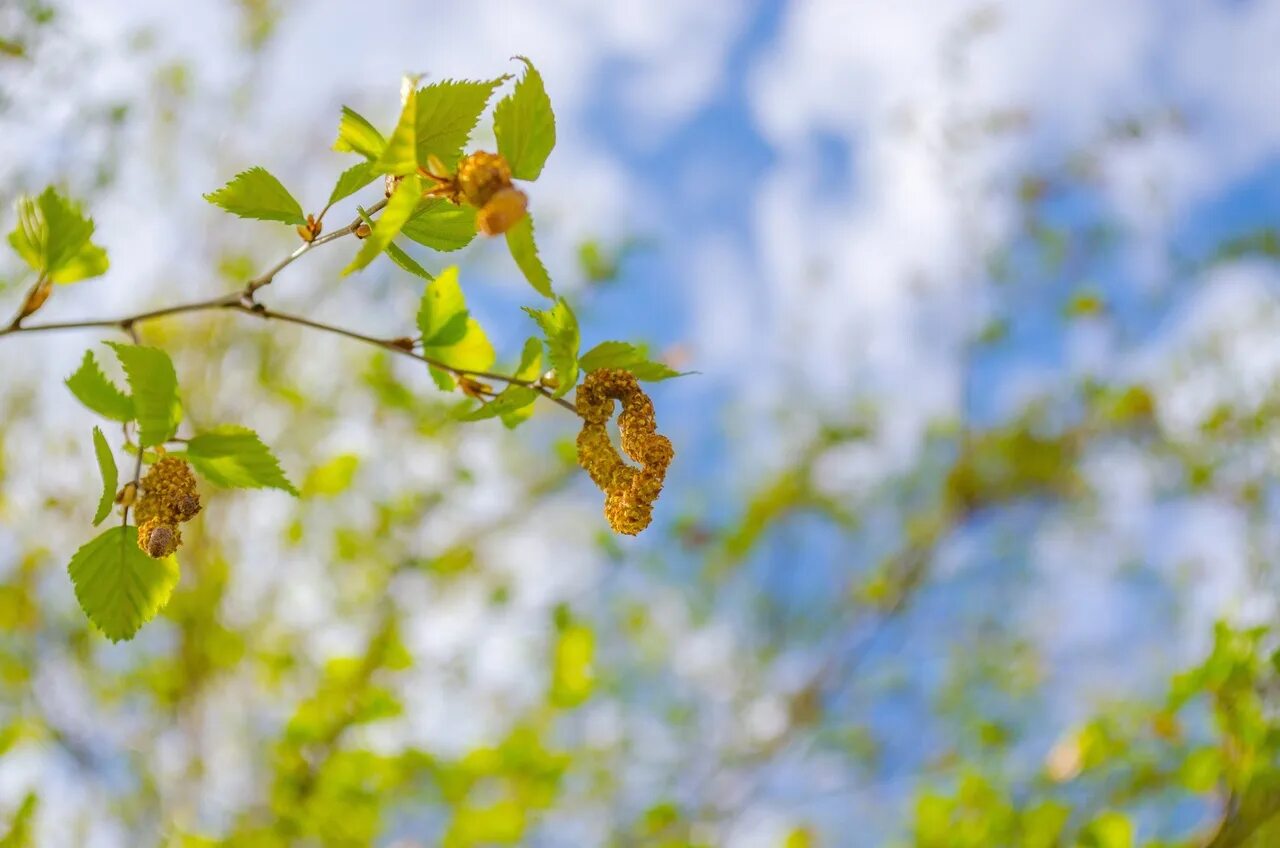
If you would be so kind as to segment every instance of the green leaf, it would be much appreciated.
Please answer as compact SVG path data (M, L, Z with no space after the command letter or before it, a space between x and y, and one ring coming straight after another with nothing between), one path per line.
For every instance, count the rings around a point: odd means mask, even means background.
M431 155L437 156L449 169L455 165L493 90L504 78L480 82L447 80L422 87L406 99L395 129L377 159L375 167L381 172L401 175L414 173L419 166L427 166Z
M460 342L464 337L469 314L458 279L458 270L456 266L450 266L424 288L417 318L418 328L423 340L424 347L442 348Z
M555 297L549 274L539 257L534 237L534 227L531 215L527 214L506 232L506 241L512 256L528 281L539 294L549 298Z
M105 273L109 267L108 255L104 249L92 243L86 243L78 252L69 259L55 272L49 275L55 284L68 284L99 276Z
M650 361L644 348L619 341L606 341L596 346L580 357L579 364L584 373L603 368L621 369L631 372L638 380L649 381L657 381L682 376L681 372L676 371L663 363Z
M134 405L132 399L117 388L101 371L91 351L86 351L79 369L66 379L65 383L77 399L89 409L109 419L123 423L134 420Z
M297 496L298 492L285 476L278 461L253 430L233 425L226 425L199 434L190 439L187 446L187 458L200 474L216 485L237 488L277 488Z
M28 791L11 818L7 832L0 839L0 848L32 848L36 845L34 834L34 820L39 801L37 794L33 791ZM17 727L11 723L10 728Z
M460 416L460 420L467 421L476 421L510 414L523 410L535 401L538 396L538 392L532 388L518 385L510 385L490 402L482 404L479 408Z
M143 448L162 444L173 436L181 417L181 409L178 396L176 372L168 355L158 348L117 343L108 343L116 353L125 371L132 395L134 412L139 425L139 443Z
M536 180L556 142L556 131L554 113L541 76L532 63L526 57L516 57L526 64L526 72L511 94L499 101L494 112L494 129L499 153L505 157L515 178L525 180Z
M433 381L440 390L450 392L456 388L456 381L451 373L433 365L428 365L428 369Z
M1182 784L1190 793L1207 794L1215 789L1223 771L1222 756L1217 747L1207 746L1194 750L1187 754L1180 764L1179 777Z
M490 81L462 81L446 80L422 87L416 94L415 131L416 165L426 166L431 155L435 155L448 167L452 168L458 160L494 89L508 77L504 76Z
M60 283L68 283L105 273L108 264L105 250L89 241L95 229L92 219L85 217L79 204L62 196L50 186L36 198L22 197L17 204L18 220L8 239L12 247L32 269Z
M580 339L576 317L564 299L560 298L553 308L546 310L536 310L529 307L523 308L538 324L544 333L548 357L559 381L554 397L562 396L577 383L579 369L578 358Z
M1021 839L1022 843L1021 848L1054 848L1062 843L1061 835L1070 817L1070 808L1062 803L1047 799L1038 802L1026 809L1022 816Z
M387 248L415 209L422 190L420 177L411 174L400 181L379 218L374 224L369 235L365 238L357 255L342 272L344 276L365 267Z
M535 381L541 376L542 344L539 339L530 337L525 343L517 369L514 375L518 380ZM530 417L533 413L534 408L531 404L502 414L503 423L510 429L514 429Z
M418 314L418 327L423 339L423 355L448 368L469 371L485 371L491 367L495 358L493 346L476 320L470 317L458 280L457 266L450 266L425 288ZM430 371L434 381L442 390L451 391L455 385L453 375L432 364Z
M494 349L480 325L474 318L467 318L462 337L458 341L446 346L424 346L424 356L434 359L451 369L475 372L488 370L493 364L496 357ZM436 368L436 379L438 385L442 383L441 376Z
M431 198L423 201L401 230L402 235L431 249L443 252L453 251L464 247L476 237L475 211L472 207L455 205L441 198Z
M79 603L90 620L112 641L128 640L166 604L179 576L179 568L175 557L154 559L138 548L136 526L117 526L109 529L80 548L71 559L69 571Z
M573 708L586 701L593 692L595 684L594 662L595 648L595 633L588 627L581 624L572 623L560 629L554 652L551 700L557 706L563 708Z
M239 217L279 222L296 225L305 225L305 218L301 206L277 178L261 167L253 167L237 175L223 187L203 196L206 200Z
M359 457L353 454L343 454L334 457L330 460L311 469L306 478L302 490L305 495L335 496L345 491L350 487L360 462Z
M381 134L368 120L347 106L342 106L338 137L333 146L334 150L342 152L356 152L371 160L378 159L387 144Z
M93 433L94 448L103 481L103 490L93 522L94 526L99 525L110 513L113 505L118 484L118 469L112 452L100 428L94 426Z
M414 173L419 165L416 159L415 145L417 101L416 97L407 97L404 102L401 114L391 135L374 163L375 169L380 173L403 175Z
M1124 814L1114 811L1105 811L1095 818L1081 832L1078 844L1082 848L1131 848L1134 844L1134 829L1132 823Z
M387 254L397 266L410 273L429 281L435 278L426 269L402 249L392 242L384 249Z
M517 369L514 375L517 379L529 381L536 380L541 374L542 343L535 337L531 337L525 342Z
M330 206L362 189L376 179L380 175L370 162L361 162L344 171L340 176L330 195L328 202Z

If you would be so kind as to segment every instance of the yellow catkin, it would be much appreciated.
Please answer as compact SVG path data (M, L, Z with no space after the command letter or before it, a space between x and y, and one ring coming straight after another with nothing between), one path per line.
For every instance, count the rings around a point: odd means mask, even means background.
M152 518L140 523L138 529L138 546L151 557L159 559L174 554L182 542L181 531L174 525L163 523L159 518Z
M433 161L426 175L438 184L427 193L440 196L455 204L469 204L477 209L476 224L481 233L492 236L506 232L526 215L528 199L524 192L514 187L509 164L501 154L478 151L465 156L459 163L456 171L452 176L444 172L442 163Z
M499 191L512 185L510 168L504 157L499 154L478 151L464 157L459 164L456 174L456 181L462 199L469 204L478 208L482 207Z
M656 421L652 403L630 372L614 369L599 369L588 374L576 394L576 409L585 422L577 440L578 462L606 495L605 514L610 525L618 534L637 535L651 523L653 504L661 492L667 469L674 455L670 440L656 432ZM612 414L615 400L620 401L623 409L618 421L624 453L642 466L637 469L623 462L608 436L607 423Z
M478 211L476 217L477 230L488 236L498 235L506 232L526 215L528 199L524 192L508 186L496 192Z
M135 512L139 527L138 534L138 546L151 556L158 558L172 554L181 543L181 533L176 526L195 517L202 507L194 476L187 462L177 457L165 456L152 465L140 482Z

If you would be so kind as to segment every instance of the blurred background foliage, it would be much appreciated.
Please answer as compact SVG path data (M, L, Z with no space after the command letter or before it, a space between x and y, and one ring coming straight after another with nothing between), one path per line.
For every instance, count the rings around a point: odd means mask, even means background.
M803 323L826 313L840 339L875 334L832 303L873 311L890 296L863 287L817 245L861 226L844 208L867 175L849 176L818 139L815 190L773 160L757 168L740 115L712 104L707 126L648 148L622 143L608 126L625 107L623 74L589 95L572 90L568 21L600 29L610 75L631 64L674 65L697 46L703 20L656 5L676 47L565 3L522 14L501 3L470 17L401 3L376 25L356 25L352 6L278 1L191 4L190 18L127 3L108 26L95 4L14 1L0 8L0 201L53 181L82 196L112 254L114 271L90 287L59 292L60 318L123 312L234 288L291 246L272 233L203 208L200 197L250 160L269 162L317 193L339 172L328 147L339 103L351 101L386 119L401 70L460 77L526 52L544 68L565 139L535 200L556 283L570 293L586 333L648 334L666 361L700 372L654 391L678 450L656 522L634 543L608 534L595 492L575 466L572 419L549 406L513 435L490 423L459 425L451 414L460 401L386 354L306 338L298 329L196 315L147 325L143 339L174 357L191 420L250 422L276 450L303 494L206 492L207 510L185 532L182 581L160 618L134 641L112 645L79 611L64 567L82 541L96 496L89 421L60 383L96 336L9 337L0 342L0 845L1271 846L1280 842L1280 655L1272 625L1276 570L1274 304L1280 208L1273 147L1261 166L1234 178L1228 201L1203 203L1183 231L1168 222L1160 171L1114 164L1160 162L1180 149L1211 161L1223 138L1197 143L1196 97L1146 84L1122 106L1027 157L1012 142L1069 109L1050 96L993 106L965 71L987 35L1004 27L1005 3L948 4L945 29L924 31L930 4L904 4L907 28L882 38L925 42L944 82L938 125L919 130L938 167L922 177L956 205L945 211L960 248L942 250L956 286L942 290L890 265L892 287L918 337L947 342L942 359L890 360L886 376ZM778 167L789 194L812 193L816 216L782 248L800 278L797 313L771 288L749 287L742 263L696 254L714 226L685 222L674 209L684 201L720 222L758 171ZM343 280L339 255L293 269L270 291L272 301L378 328L413 314L418 286L396 269ZM737 48L706 60L741 79L763 74L743 45L779 41L806 21L845 33L859 22L839 3L750 3ZM473 246L462 256L474 308L492 314L500 355L514 362L523 330L496 317L525 298L502 253ZM857 142L907 136L921 118L909 103L858 124ZM708 342L736 320L734 299L766 304L724 357ZM1136 180L1150 206L1137 216L1107 200L1114 180ZM15 303L27 282L11 256L0 264L0 295ZM1246 3L1220 12L1274 33L1277 16ZM934 246L896 218L891 235L908 255ZM902 410L947 380L950 402ZM669 115L672 88L649 120L696 120ZM410 54L387 28L417 32ZM998 204L994 229L978 208Z

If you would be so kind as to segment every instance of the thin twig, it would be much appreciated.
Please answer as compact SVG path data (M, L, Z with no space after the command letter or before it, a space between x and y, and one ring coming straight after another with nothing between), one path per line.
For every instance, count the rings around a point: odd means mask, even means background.
M364 222L362 217L358 216L351 224L333 232L304 243L289 255L260 275L247 282L244 289L244 294L250 299L257 290L271 283L277 274L293 262L314 248L353 233ZM372 205L367 211L370 216L386 206L387 200L383 199Z
M488 379L533 389L547 399L576 414L576 406L562 398L557 398L546 388L534 381L492 372L460 368L449 365L438 359L407 349L393 339L382 339L296 315L275 311L258 304L248 304L237 302L225 307L270 320L276 320L339 335L415 359L459 377L464 376L479 379Z
M241 290L215 298L170 306L112 319L94 319L26 325L17 322L0 329L0 337L11 334L80 329L115 328L127 333L137 342L136 325L172 315L198 312L227 310L297 325L342 336L416 359L455 376L497 381L529 388L560 406L576 414L576 407L571 402L553 395L551 391L537 382L494 372L457 368L437 359L406 348L399 339L383 339L297 315L272 310L254 300L255 292L273 281L278 273L313 248L354 233L364 219L358 216L350 225L304 244L262 274L248 281ZM374 204L366 211L370 214L379 211L387 204L385 199Z
M119 318L36 324L0 330L0 336L12 333L28 333L60 330L116 328L126 331L138 324L177 314L207 311L231 311L296 325L319 331L338 335L415 359L454 375L496 381L529 388L560 406L576 413L576 406L562 398L557 398L545 387L533 381L499 373L454 367L440 360L403 347L397 339L383 339L297 315L273 310L255 302L247 302L243 294L239 292L220 298L178 305Z

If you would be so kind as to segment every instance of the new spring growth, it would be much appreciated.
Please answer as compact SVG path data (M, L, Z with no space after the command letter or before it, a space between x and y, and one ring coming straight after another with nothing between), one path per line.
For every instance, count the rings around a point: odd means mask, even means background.
M656 422L652 403L631 373L614 369L599 369L587 375L576 394L576 409L585 422L577 440L578 462L605 494L605 516L615 532L635 536L651 523L653 506L661 491L667 469L675 453L670 440L656 432ZM629 466L617 453L607 432L607 424L613 412L614 400L620 401L623 408L618 420L622 447L627 456L641 465L639 469Z
M202 507L194 476L188 464L178 457L165 456L158 460L141 480L136 507L139 547L151 557L159 559L173 554L183 542L178 525L195 517Z
M477 208L476 223L478 231L490 236L504 233L524 217L527 210L527 195L513 186L510 167L505 158L499 154L478 151L463 157L455 174L451 174L441 161L433 155L428 160L429 167L422 170L423 175L437 184L426 193L441 197L456 205L467 204Z

